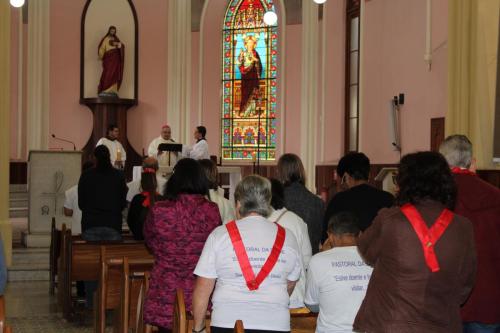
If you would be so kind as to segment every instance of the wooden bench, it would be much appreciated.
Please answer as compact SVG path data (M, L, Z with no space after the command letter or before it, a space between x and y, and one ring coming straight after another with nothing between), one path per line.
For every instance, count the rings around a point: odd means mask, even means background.
M61 254L59 259L57 279L58 279L58 301L62 308L63 316L68 320L72 320L75 313L75 309L73 305L72 284L76 281L98 281L101 264L101 260L112 258L120 258L127 257L130 259L150 259L152 258L142 241L126 240L114 242L89 242L81 240L78 236L71 236L71 231L68 229L61 233L62 238L61 245Z
M235 323L234 329L234 333L245 333L244 328L242 320L237 320Z
M58 268L58 263L60 255L62 234L66 229L66 224L63 224L61 230L56 229L56 223L55 218L53 216L51 226L51 235L49 264L49 294L54 296L56 284L56 279Z
M106 310L121 310L115 312L115 330L128 332L128 326L130 314L136 310L139 293L140 288L143 282L145 272L149 272L153 267L154 259L150 256L144 259L129 259L129 257L117 258L110 258L110 254L105 252L111 248L107 247L101 247L101 266L95 313L96 332L104 333L106 324ZM133 276L142 276L142 279L130 279L131 274ZM128 311L121 311L122 305ZM131 320L135 320L136 315L134 313Z
M176 294L173 313L173 326L172 333L184 333L191 332L193 325L193 318L192 314L187 312L184 299L184 294L182 289L177 289ZM313 313L304 308L299 310L292 309L290 312L291 320L291 332L298 333L314 333L316 328L317 313ZM210 314L207 314L206 321L206 325L207 333L210 333Z

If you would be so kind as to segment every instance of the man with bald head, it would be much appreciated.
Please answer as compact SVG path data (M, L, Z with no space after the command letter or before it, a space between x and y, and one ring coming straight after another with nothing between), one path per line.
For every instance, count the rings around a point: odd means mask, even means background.
M163 195L165 185L167 180L158 172L159 168L158 160L153 157L148 157L143 160L142 166L143 170L148 168L156 171L157 185L157 192L162 195ZM142 192L141 185L141 180L138 179L127 184L128 188L127 197L126 195L127 202L131 202L134 196Z
M169 125L163 125L161 129L161 135L153 140L150 144L148 148L148 156L158 159L158 163L162 166L173 166L177 163L178 157L177 152L162 152L158 150L160 144L164 144L175 143L171 136L171 129Z

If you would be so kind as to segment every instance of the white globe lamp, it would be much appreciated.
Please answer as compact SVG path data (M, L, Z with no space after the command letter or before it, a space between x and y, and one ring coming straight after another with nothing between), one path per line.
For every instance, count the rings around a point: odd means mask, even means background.
M18 8L23 6L25 2L25 0L10 0L11 7L12 6Z
M326 0L312 0L317 4L322 4L326 2Z
M268 25L275 25L278 19L277 14L273 11L267 11L264 15L263 19L265 24Z

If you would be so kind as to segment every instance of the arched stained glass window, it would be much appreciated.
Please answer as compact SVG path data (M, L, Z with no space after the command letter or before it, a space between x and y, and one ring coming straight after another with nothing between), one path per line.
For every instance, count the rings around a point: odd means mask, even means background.
M226 10L223 32L223 64L222 129L222 158L228 160L251 160L258 155L261 160L274 160L276 153L276 138L277 62L278 42L277 25L267 26L263 21L263 17L266 11L271 10L275 11L272 0L231 0Z

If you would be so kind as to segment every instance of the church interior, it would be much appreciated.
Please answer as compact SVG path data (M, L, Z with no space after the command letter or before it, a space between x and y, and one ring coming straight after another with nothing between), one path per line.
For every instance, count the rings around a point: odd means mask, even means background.
M104 306L95 312L86 312L72 297L72 275L93 267L99 272L99 262L81 269L66 265L74 259L63 251L77 251L80 242L62 227L71 226L71 218L64 215L64 192L78 183L83 162L91 160L97 143L109 134L109 126L120 129L115 139L122 143L115 154L127 182L135 181L150 147L168 127L171 141L160 141L176 156L205 140L208 157L216 163L225 197L234 200L235 183L250 174L276 178L279 157L290 152L300 157L304 166L307 189L328 202L343 185L336 172L339 161L347 152L363 152L370 160L369 184L396 194L395 174L402 156L419 151L436 151L447 135L464 134L473 142L477 176L500 189L500 69L498 65L500 0L118 0L0 0L0 228L8 279L0 312L0 323L10 325L12 332L101 332L113 330L143 332L142 328L115 324L124 318L114 313L112 320L102 314L110 311ZM301 328L292 328L292 332L315 332L307 323ZM123 302L119 297L112 309L119 309ZM174 163L169 157L167 164L164 170L170 170ZM63 275L56 266L70 270ZM206 130L201 139L199 125Z

